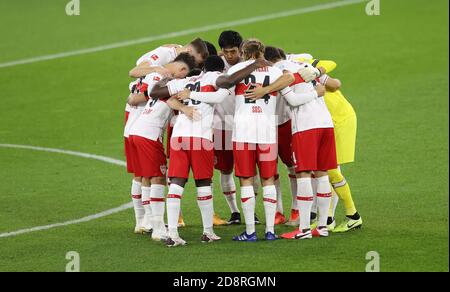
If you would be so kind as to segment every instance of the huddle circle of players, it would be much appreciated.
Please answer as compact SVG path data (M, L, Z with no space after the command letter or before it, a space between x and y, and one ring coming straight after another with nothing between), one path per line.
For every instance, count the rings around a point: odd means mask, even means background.
M330 232L345 232L362 227L362 219L355 207L348 184L341 172L339 165L354 161L357 123L355 111L339 90L342 82L328 75L337 66L334 62L315 59L310 54L287 54L280 48L266 46L257 39L244 40L237 31L223 31L218 41L221 50L218 54L213 44L198 38L184 46L171 44L159 47L140 57L129 75L137 79L129 84L130 94L127 101L124 135L127 170L133 174L131 193L136 219L135 233L150 234L153 240L163 242L169 247L187 245L177 230L184 225L180 204L191 169L197 190L197 200L203 224L202 242L214 242L222 239L214 233L213 226L241 224L241 212L237 205L234 175L239 179L242 212L245 222L245 231L231 240L252 242L258 240L254 224L261 224L255 213L255 198L261 184L265 216L265 240L272 241L280 238L300 240L328 236ZM227 222L214 213L212 183L214 168L220 171L220 186L232 215ZM278 168L278 157L288 169L292 198L290 219L284 216ZM346 219L337 226L334 214L339 198L344 202ZM281 224L293 226L296 230L277 236L275 226ZM167 128L167 145L164 149L163 138ZM167 207L167 226L163 217Z

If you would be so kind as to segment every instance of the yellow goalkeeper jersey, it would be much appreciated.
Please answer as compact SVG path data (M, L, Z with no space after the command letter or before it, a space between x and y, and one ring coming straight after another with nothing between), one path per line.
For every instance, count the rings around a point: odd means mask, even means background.
M326 92L325 97L325 101L332 118L335 125L345 120L350 117L357 116L351 104L349 103L340 90L334 92Z

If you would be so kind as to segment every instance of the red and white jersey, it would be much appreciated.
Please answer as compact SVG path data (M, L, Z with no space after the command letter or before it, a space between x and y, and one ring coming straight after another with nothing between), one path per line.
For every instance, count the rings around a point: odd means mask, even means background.
M132 126L140 115L145 107L146 103L147 102L144 102L136 106L132 106L127 103L125 108L128 113L128 118L124 128L124 137L128 138L130 134L130 130ZM129 88L130 86L130 92L133 92L132 88L135 87L135 88L134 92L138 91L143 93L148 91L148 84L143 82L144 78L140 78L130 83Z
M162 142L162 138L165 127L170 117L171 111L170 107L165 103L167 102L157 99L150 98L149 99L135 120L130 124L129 135L140 136L154 141L158 141ZM149 95L153 88L153 86L163 78L159 73L151 73L144 78L143 83L147 85L147 94Z
M200 112L202 118L198 121L193 121L180 112L176 120L171 137L197 137L206 139L212 141L212 130L214 114L214 109L215 105L190 99L186 99L183 104L194 107ZM203 72L202 74L188 78L170 81L167 85L170 95L173 95L181 91L186 88L190 89L193 92L213 92L217 91L216 80L222 73L220 72Z
M332 119L323 97L319 97L307 103L297 107L291 107L292 131L293 134L311 129L324 128L332 128L334 127ZM295 93L302 93L311 91L314 87L313 82L305 83L298 72L301 66L295 62L284 60L286 61L280 61L274 65L281 70L287 70L294 74L295 80L291 87Z
M244 95L249 88L257 85L266 86L273 83L282 75L282 71L275 67L264 67L256 70L233 88L231 90L235 95L235 111L233 127L233 132L232 141L237 142L265 144L273 144L277 143L277 127L276 106L278 97L278 93L272 93L260 99L255 101L245 98ZM228 74L232 74L246 67L254 62L254 60L250 60L238 64L229 69Z
M153 66L163 66L174 61L177 56L176 48L182 47L180 46L161 46L147 53L142 56L137 60L136 65L138 65L142 63L143 62L148 62Z
M231 131L233 126L233 122L235 106L235 100L234 96L230 95L230 96L226 98L222 103L216 105L215 110L213 128L219 130L226 130ZM224 61L225 67L224 71L226 74L232 66L226 60L224 56L221 56L222 60Z

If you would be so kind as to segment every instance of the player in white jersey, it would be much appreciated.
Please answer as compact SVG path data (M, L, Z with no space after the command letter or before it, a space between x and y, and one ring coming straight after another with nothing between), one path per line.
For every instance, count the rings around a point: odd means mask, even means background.
M284 74L277 68L267 66L256 70L249 75L233 89L236 100L235 113L233 127L233 151L235 159L235 175L240 178L242 207L246 224L246 231L232 239L236 241L257 241L254 218L255 202L255 194L253 186L254 177L256 173L255 165L258 164L259 172L263 186L264 204L266 219L266 229L265 236L266 240L274 240L278 238L274 231L274 224L276 209L276 190L274 184L274 177L277 171L277 147L276 118L275 113L277 100L277 93L270 93L260 100L256 101L249 100L244 97L245 92L258 84L269 85L275 81ZM245 61L230 68L228 73L231 74L254 62L258 59L264 59L264 46L259 40L246 40L242 46L242 51Z
M136 226L135 231L143 230L149 232L153 226L152 222L150 200L150 183L152 179L154 186L163 184L159 175L163 172L165 163L165 157L158 155L156 157L152 155L150 150L154 148L158 148L158 127L153 127L162 123L154 119L160 118L165 119L165 114L162 114L164 107L161 101L150 99L149 94L154 84L161 80L163 76L158 73L152 73L139 81L137 90L129 96L128 104L132 107L124 132L127 154L126 152L128 170L134 174L135 178L143 178L141 182L137 187L138 181L134 178L132 188L132 196L135 209L136 221ZM194 58L186 53L182 53L173 62L163 66L173 77L184 77L195 64ZM159 162L151 165L145 161ZM155 164L158 166L159 171L152 168ZM156 231L155 236L159 233Z
M229 91L225 89L217 89L216 80L222 73L224 65L222 60L217 56L209 56L205 62L205 71L199 75L179 80L170 81L165 88L170 96L180 93L179 97L184 100L184 104L195 108L202 114L198 120L192 120L183 114L179 115L175 123L172 134L170 151L171 159L169 167L169 175L171 182L167 198L169 237L166 243L169 247L187 244L179 235L177 221L185 185L189 176L190 169L192 169L197 189L197 201L202 215L203 229L202 242L213 242L221 239L213 232L213 195L211 185L214 166L214 157L212 137L212 128L214 113L214 104L222 102L224 98L229 95ZM212 93L217 97L206 102L198 100L201 96Z
M231 212L231 216L228 221L228 225L241 223L241 215L237 205L236 196L236 187L233 175L234 162L231 137L232 135L232 128L235 105L235 98L229 96L220 104L216 105L215 112L215 121L213 126L214 130L215 162L215 168L220 171L220 178L221 188ZM221 49L221 57L225 65L225 72L241 61L240 54L240 47L243 40L240 34L235 31L223 31L219 37L218 42Z
M215 158L215 168L221 172L221 185L222 191L226 199L232 215L228 221L229 225L241 223L241 215L237 206L236 195L236 185L232 174L234 165L234 161L232 145L232 129L235 105L235 97L229 97L222 103L216 106L216 110L214 128ZM242 62L241 53L241 47L243 40L241 35L235 31L228 30L221 33L218 42L221 49L220 54L225 64L225 74L233 66ZM259 188L259 180L255 176L254 183L255 197ZM255 223L260 225L260 221L255 213Z
M210 186L208 183L213 174L213 162L214 154L213 149L201 149L198 151L194 151L183 149L174 149L171 145L171 161L169 169L169 177L175 176L175 180L171 179L172 184L169 193L174 201L172 201L174 208L178 209L176 200L181 198L180 192L182 192L184 184L190 168L192 168L198 185L206 188L199 188L199 191L209 190ZM203 96L212 94L217 99L216 93L205 92L208 90L215 90L220 87L225 89L232 87L239 82L256 69L262 66L266 66L267 62L258 61L253 64L238 71L231 75L224 75L218 76L216 83L203 86L203 91L199 97L197 93L192 93L197 100L192 100L188 103L198 108L197 112L201 111L200 106L205 106L198 100L203 100ZM184 81L174 81L167 86L156 84L151 93L152 97L166 98L182 87ZM168 242L169 246L183 245L184 241L177 236L176 224L169 218L169 227L172 231L172 240ZM211 140L206 139L206 133L200 137L193 137L188 136L190 142L186 146L190 146L192 137L192 143L200 143L200 146L213 146ZM194 77L186 79L189 82L200 78L200 84L186 84L183 86L193 89L202 89L201 81L211 83L212 81L203 80L201 77ZM210 241L213 236L210 232L210 222L205 222L205 232L204 241ZM181 135L176 133L174 129L172 142L176 142L175 146L180 144L179 139L186 140L186 137L176 137ZM186 128L183 125L191 125L193 123L177 119L176 123L180 129ZM212 206L212 202L208 198L205 208L212 209L207 205ZM223 94L230 91L217 90L217 94ZM208 125L209 130L208 135L211 133L212 125ZM185 157L198 158L188 160L188 164ZM197 116L203 117L203 111L200 115L193 114L194 117ZM214 57L211 58L212 66L214 63ZM202 163L201 168L198 164L198 161ZM205 121L212 122L212 120L204 119ZM179 108L173 107L174 111ZM216 61L221 59L215 57ZM220 98L222 101L226 96ZM207 108L202 110L207 112ZM205 219L211 218L209 215ZM205 176L210 179L204 179ZM208 195L203 197L209 198ZM181 130L176 131L180 133ZM200 134L195 135L200 136Z
M292 146L296 167L298 188L297 197L300 214L300 225L299 229L282 235L283 238L292 239L307 239L313 236L328 236L327 224L328 212L330 204L331 192L327 171L335 168L337 164L336 157L336 152L332 119L326 105L323 97L325 90L322 85L317 85L320 89L317 93L320 97L301 105L293 104L288 100L291 107L292 129L293 136L292 141ZM293 91L297 93L310 92L314 89L314 85L317 81L306 83L298 72L302 70L302 65L290 61L284 60L281 57L272 61L279 61L274 65L279 68L293 73L296 80L291 87ZM318 227L311 232L310 227L310 214L314 195L317 196L317 201L319 212L319 222ZM312 177L314 171L317 188L316 194L313 194ZM270 87L266 91L273 90Z

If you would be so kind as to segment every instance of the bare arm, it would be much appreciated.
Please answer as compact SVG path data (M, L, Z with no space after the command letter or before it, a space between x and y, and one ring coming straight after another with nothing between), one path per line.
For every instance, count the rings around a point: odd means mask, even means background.
M196 121L200 120L201 119L201 115L199 111L194 107L190 107L185 105L181 102L178 100L176 96L171 96L167 101L167 105L174 110L181 112L186 115L189 119Z
M338 79L332 78L328 76L327 77L325 80L324 84L326 87L327 91L334 92L340 89L342 84L340 80Z
M231 92L227 89L220 89L215 92L191 92L190 90L186 89L184 91L180 92L177 96L179 100L192 99L198 101L207 103L212 104L217 104L222 102L226 99L225 98L229 96Z
M294 107L302 105L311 101L325 94L325 88L324 86L319 84L312 90L308 92L302 93L295 93L292 89L288 88L283 89L280 93L282 94L282 95L290 105Z
M279 91L287 87L292 84L295 80L294 75L287 71L284 71L283 75L278 78L275 82L265 87L257 86L257 87L253 89L248 91L245 95L246 98L257 99L259 99L268 94Z
M166 77L170 76L170 74L168 70L163 67L151 65L149 62L143 62L129 71L129 76L133 78L140 78L152 73L158 73Z
M236 72L231 75L223 75L219 77L216 81L216 83L217 87L222 88L228 89L234 86L240 82L254 71L259 68L269 66L271 65L271 63L263 59L258 59L253 63L246 67Z
M148 101L148 98L142 93L130 93L130 94L128 98L127 103L132 106L136 106L140 104Z
M165 78L167 79L164 79L155 84L150 93L150 96L154 97L152 98L163 99L168 99L171 95L167 86L167 84L171 79L169 78Z

